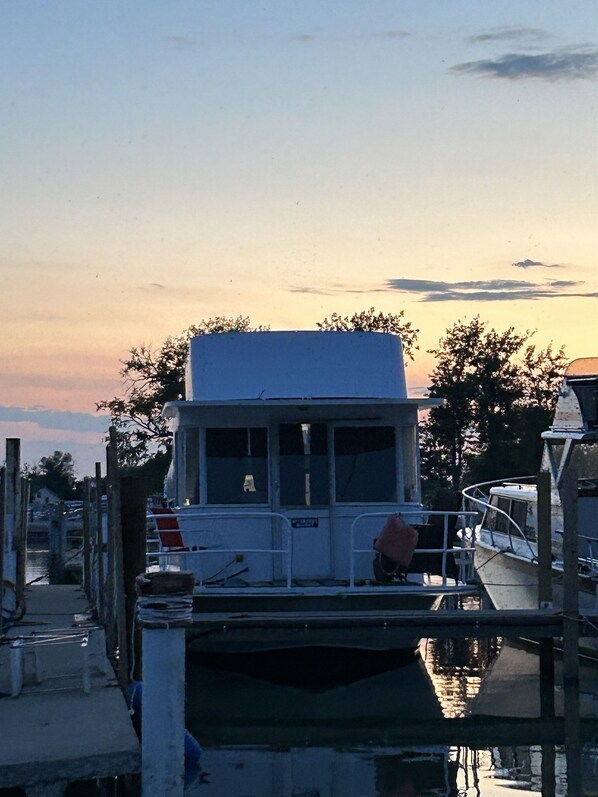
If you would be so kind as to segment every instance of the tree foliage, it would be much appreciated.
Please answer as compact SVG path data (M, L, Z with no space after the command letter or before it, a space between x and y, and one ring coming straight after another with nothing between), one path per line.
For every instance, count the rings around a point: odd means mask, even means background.
M430 493L440 489L457 493L466 483L533 473L539 469L541 450L540 434L550 423L559 384L567 362L563 348L554 351L552 344L540 351L529 342L533 332L517 332L513 326L500 333L490 328L478 316L468 323L459 321L449 328L436 349L429 351L436 356L436 365L431 375L429 396L443 400L443 404L431 409L423 426L422 439L422 471Z
M55 450L51 455L43 457L37 465L26 469L26 475L30 478L32 493L37 492L40 488L45 487L64 500L73 499L75 492L75 481L74 460L71 453Z
M322 331L358 331L391 333L400 336L404 353L409 359L414 360L414 352L417 348L417 338L419 330L413 327L412 323L404 320L404 309L397 314L377 312L373 307L368 310L357 312L350 316L342 316L336 313L316 324L317 328Z
M146 345L131 348L127 359L122 362L121 376L123 384L123 396L101 401L96 404L97 411L109 411L112 425L116 428L120 464L127 466L138 466L159 452L169 452L171 443L167 424L161 413L166 402L183 398L185 393L185 367L191 338L200 335L235 332L243 332L268 329L264 326L252 327L249 318L240 316L233 318L218 316L193 325L177 336L169 336L159 349Z

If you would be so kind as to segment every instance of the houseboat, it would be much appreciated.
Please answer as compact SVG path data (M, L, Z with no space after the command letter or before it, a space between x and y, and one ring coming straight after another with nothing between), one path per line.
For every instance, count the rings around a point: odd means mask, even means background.
M401 628L401 612L436 609L444 595L471 591L464 578L472 552L456 535L455 513L425 512L421 501L418 444L418 409L431 406L435 400L408 398L400 338L386 333L336 332L259 332L196 336L190 342L185 399L166 404L164 414L170 421L174 439L172 466L166 480L166 505L151 516L161 544L155 561L162 567L178 567L195 573L194 624L188 635L190 649L205 653L243 653L285 649L303 649L307 661L312 648L390 650L413 649L419 637L412 629ZM372 547L390 518L417 530L419 539L409 566L399 566Z
M551 487L551 516L553 588L553 604L556 609L563 608L563 544L564 534L562 492L564 474L570 469L575 471L577 478L577 524L579 559L578 576L580 608L590 610L596 608L598 580L598 358L583 358L573 361L568 367L560 387L552 426L543 434L544 446L541 470L550 473ZM538 591L538 495L534 477L474 485L463 491L469 508L476 506L484 512L476 534L475 569L494 606L499 609L537 609L539 604ZM598 651L598 638L580 640L580 650L596 655Z

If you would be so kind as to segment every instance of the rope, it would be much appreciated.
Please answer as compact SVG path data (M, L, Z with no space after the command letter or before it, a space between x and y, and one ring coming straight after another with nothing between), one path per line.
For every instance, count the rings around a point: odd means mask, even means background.
M192 613L193 599L192 595L173 595L171 596L139 596L137 600L137 619L144 625L158 627L169 628L171 624L189 624L192 620Z

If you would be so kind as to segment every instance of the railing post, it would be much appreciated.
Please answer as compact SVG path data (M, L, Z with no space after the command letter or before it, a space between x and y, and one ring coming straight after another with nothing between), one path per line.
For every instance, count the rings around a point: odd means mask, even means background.
M448 516L446 512L443 512L443 542L442 565L442 572L443 586L446 586L447 580L446 572L447 558L448 534Z
M350 588L354 588L355 576L354 548L354 533L356 522L358 518L356 517L352 521L350 529L350 575L349 584Z
M291 525L287 518L284 518L284 526L286 531L287 545L287 588L291 588L292 584L293 560L293 538Z

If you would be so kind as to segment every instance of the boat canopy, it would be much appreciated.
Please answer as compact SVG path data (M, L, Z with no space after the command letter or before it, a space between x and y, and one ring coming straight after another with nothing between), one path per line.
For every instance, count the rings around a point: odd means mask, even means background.
M252 408L279 405L283 415L290 406L309 408L315 417L325 417L334 411L338 417L355 417L356 406L370 418L383 407L400 404L428 408L442 403L440 399L407 397L401 341L396 335L384 333L295 331L235 333L197 336L191 340L186 373L186 396L184 400L169 402L165 405L163 416L170 418L179 417L193 407L200 408L215 417L218 406L228 413L233 405L250 413Z
M574 361L568 366L560 389L552 425L549 430L542 435L545 440L557 439L588 440L598 439L598 358L581 358Z

